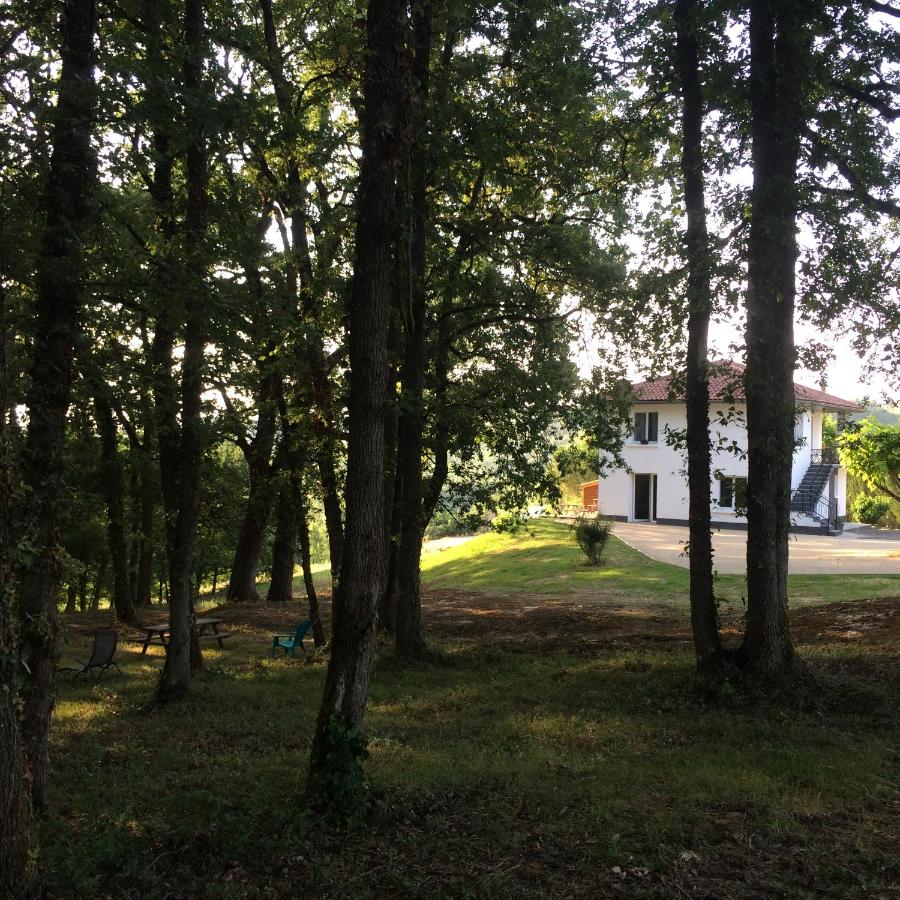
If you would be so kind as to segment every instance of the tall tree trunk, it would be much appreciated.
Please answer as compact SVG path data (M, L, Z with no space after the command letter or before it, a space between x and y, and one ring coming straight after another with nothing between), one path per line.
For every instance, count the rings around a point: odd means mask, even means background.
M370 0L367 12L367 52L363 88L362 144L358 193L354 272L349 313L350 395L348 469L345 492L346 524L340 578L334 600L334 626L330 661L311 754L309 787L311 796L325 800L358 790L359 741L374 664L376 612L386 575L384 531L384 408L387 401L387 321L392 250L396 225L394 207L395 161L402 157L402 136L396 130L404 20L403 0Z
M438 331L434 371L435 377L435 424L430 449L433 460L433 470L426 484L421 478L421 494L420 518L418 527L407 530L399 543L397 559L398 581L400 572L415 573L404 601L408 615L410 610L421 619L421 557L425 531L438 505L449 472L449 428L443 414L441 404L449 383L449 336L447 332L447 316L442 316L438 327Z
M752 0L750 24L753 183L749 243L746 341L747 349L746 388L748 444L747 624L741 658L751 676L764 683L778 682L792 671L793 649L787 614L787 576L790 517L789 513L794 424L793 372L795 363L793 328L795 289L797 195L796 182L801 133L804 125L804 78L810 41L806 2L787 4L769 0Z
M301 557L301 565L310 618L312 625L314 643L317 648L325 646L326 640L324 630L321 620L319 605L312 572L310 538L308 523L308 505L301 481L298 485L297 497L298 501L298 533Z
M378 613L378 626L381 631L392 634L395 630L397 605L400 532L400 515L401 487L399 483L399 476L395 475L391 492L386 492L385 503L390 505L390 522L388 527L387 570L385 589L379 602Z
M135 582L133 598L136 606L147 606L151 603L154 575L154 538L156 507L158 493L159 473L154 459L153 444L152 412L148 411L145 421L143 440L137 451L138 457L138 524L139 528Z
M94 0L68 0L63 7L62 65L54 117L50 169L44 197L45 226L38 258L33 361L27 403L29 421L22 463L23 482L27 490L23 524L36 551L32 561L22 569L19 581L23 656L31 672L25 692L24 726L27 758L32 772L31 793L35 809L43 809L46 801L46 752L54 698L54 675L57 658L57 606L59 590L59 513L63 474L63 448L74 353L84 295L82 280L85 237L91 215L90 201L95 181L96 158L91 143L95 112L96 89L93 77L95 20Z
M257 570L263 547L266 528L272 510L274 489L269 463L267 458L264 464L251 471L249 496L240 529L226 595L226 602L256 602L260 599L256 587Z
M276 526L273 544L271 580L266 602L287 602L293 599L293 584L300 498L294 473L283 473L276 509Z
M118 445L118 435L112 409L107 399L98 393L94 403L100 440L103 478L103 489L107 514L107 533L113 571L113 594L112 599L118 621L136 625L137 619L132 602L129 581L127 546L125 537L124 488Z
M321 306L314 287L312 258L307 235L307 196L298 159L288 159L287 190L284 205L288 210L291 221L291 242L301 310L305 326L305 352L308 369L308 398L313 410L311 421L316 439L315 459L318 468L329 544L332 588L338 583L343 545L343 526L336 461L338 456L338 433L327 357L321 327ZM292 86L286 78L283 55L278 43L272 0L259 0L262 16L269 71L279 112L285 124L296 118L298 107L291 99Z
M6 306L5 286L0 279L0 656L7 664L0 664L0 896L25 895L30 892L36 873L36 856L37 824L28 789L28 767L19 708L21 671L8 661L19 659L19 649L13 614L13 599L14 589L11 553L10 526L12 507L8 454L7 431L8 388Z
M280 465L282 480L278 506L276 534L273 556L273 569L269 595L269 600L288 601L293 600L293 580L296 544L299 539L303 577L315 645L320 648L326 643L312 572L307 497L303 482L306 465L305 454L301 452L299 428L290 420L282 392L279 398L282 422L282 440Z
M246 459L249 475L249 495L236 546L226 596L228 602L257 602L259 597L256 587L256 578L267 526L277 492L275 481L276 469L272 461L272 452L278 432L279 400L282 394L283 366L280 339L269 329L255 335L254 346L263 350L255 352L258 383L256 392L258 412L254 436L250 438L226 397L226 403L236 425L238 443ZM257 307L254 325L268 318L270 313L265 300L266 290L259 271L256 257L243 267ZM265 231L271 221L264 215L257 223L257 252L262 256ZM289 313L290 303L284 303L285 308L277 309L278 313Z
M292 210L292 242L299 281L301 311L306 325L305 349L309 373L308 388L309 398L313 411L311 422L315 438L315 458L318 469L329 548L332 590L335 591L339 580L344 543L344 524L340 501L337 469L338 443L335 407L320 327L321 310L313 285L313 270L306 228L305 194ZM293 190L300 191L300 185L293 185Z
M134 461L135 454L133 445L129 451L129 482L128 491L131 503L132 513L129 520L128 549L128 579L129 595L132 606L137 606L135 599L136 595L141 542L139 513L140 479L140 472Z
M426 524L423 507L424 393L426 357L425 326L427 299L425 276L427 242L429 169L426 163L427 155L426 124L432 33L432 6L428 0L413 3L412 117L413 135L410 173L410 281L409 304L404 317L406 335L402 373L398 452L398 470L401 489L400 512L400 547L397 560L397 610L395 636L397 653L405 657L417 657L425 651L425 640L421 616L421 550Z
M207 219L207 163L204 137L196 125L199 114L193 107L201 102L202 73L204 49L204 0L185 0L185 41L187 54L184 65L185 112L190 132L186 155L187 206L185 235L186 279L190 288L184 292L185 334L181 384L181 426L176 459L169 461L169 478L177 476L175 490L169 489L177 509L170 539L169 582L170 641L157 695L163 700L176 696L187 688L191 672L203 667L192 623L191 577L200 503L200 468L202 456L202 394L204 386L204 303L196 298L205 296L207 289L203 246ZM166 427L173 428L170 418Z
M337 470L334 453L332 449L333 441L329 438L324 441L317 455L317 459L328 543L332 591L336 592L340 577L344 547L344 530L343 515L339 496Z
M76 581L72 581L67 587L67 597L64 612L67 615L75 613L77 609L78 586Z
M687 222L685 241L688 268L687 299L689 308L686 371L687 446L688 458L691 622L698 670L701 674L715 674L723 659L714 589L711 532L711 446L709 429L708 331L712 305L710 252L707 231L702 140L703 104L697 32L697 0L675 0L675 21L677 32L677 63L682 95L682 142L681 165Z
M78 607L80 612L85 612L88 608L87 588L89 579L87 570L83 569L79 575L78 584ZM99 584L99 577L96 583Z
M105 559L100 562L97 571L96 571L89 602L89 607L90 611L95 612L99 609L99 602L105 579L107 564ZM82 576L82 597L84 598L87 587L87 572L85 571Z
M397 244L395 262L396 274L391 307L389 313L388 339L389 377L389 401L386 405L384 427L385 434L384 497L384 532L386 559L386 571L385 586L378 603L377 616L378 629L393 633L396 617L396 560L398 548L400 525L400 488L397 470L398 430L399 420L398 397L394 387L399 377L399 358L402 348L402 336L400 324L401 310L406 304L404 293L408 294L409 272L407 241L400 239ZM399 210L406 201L407 189L397 191ZM408 160L404 165L404 169L408 168Z
M449 429L442 406L449 382L449 363L450 341L446 316L440 316L437 332L434 368L434 399L435 421L429 449L433 462L432 472L426 483L420 470L412 476L418 483L419 504L417 517L412 520L412 527L403 527L397 560L398 576L398 596L402 596L403 615L412 623L397 627L398 639L402 630L424 641L421 623L421 557L425 531L437 508L449 472ZM421 645L413 645L412 656L421 651ZM444 299L444 309L449 307L448 298ZM420 437L419 449L425 446ZM401 594L400 583L405 594Z

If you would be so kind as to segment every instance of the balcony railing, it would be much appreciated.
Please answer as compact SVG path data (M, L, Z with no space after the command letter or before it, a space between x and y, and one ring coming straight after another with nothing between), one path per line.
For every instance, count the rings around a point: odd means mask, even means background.
M839 465L838 451L834 448L811 449L811 464Z

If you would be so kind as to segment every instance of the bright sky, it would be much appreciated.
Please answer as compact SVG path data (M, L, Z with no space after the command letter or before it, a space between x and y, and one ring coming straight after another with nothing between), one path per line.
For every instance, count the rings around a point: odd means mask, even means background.
M806 323L795 323L795 340L798 345L812 340L829 345L834 353L834 359L822 373L798 368L795 377L796 381L807 386L826 390L830 393L848 400L867 398L874 404L897 405L900 401L883 374L876 375L870 382L865 382L864 363L853 348L849 336L839 333L824 334ZM718 350L725 351L730 344L741 341L741 334L737 326L719 322L711 327L711 342ZM825 381L822 386L823 373Z
M824 334L807 324L797 323L795 327L795 341L799 344L815 341L831 346L835 358L824 370L825 390L842 398L856 401L865 399L874 404L900 407L900 398L884 375L878 375L865 382L865 365L852 346L850 337L840 333ZM710 357L742 359L741 355L728 350L733 345L742 343L742 326L735 322L720 322L712 324L710 332ZM572 349L582 374L587 375L600 359L594 347L596 339L583 334L581 339ZM799 368L795 375L796 382L821 390L823 374ZM628 375L634 382L643 380L649 375L649 368L636 363L629 367Z

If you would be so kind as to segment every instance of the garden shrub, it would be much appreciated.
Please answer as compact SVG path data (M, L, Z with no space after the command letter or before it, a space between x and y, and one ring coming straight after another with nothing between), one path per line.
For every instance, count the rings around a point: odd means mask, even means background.
M588 559L591 565L600 565L604 551L608 543L612 530L612 522L598 514L593 517L583 516L574 522L572 526L577 543Z
M878 525L883 521L890 508L890 499L883 497L861 494L854 499L851 508L851 514L856 521L872 525Z

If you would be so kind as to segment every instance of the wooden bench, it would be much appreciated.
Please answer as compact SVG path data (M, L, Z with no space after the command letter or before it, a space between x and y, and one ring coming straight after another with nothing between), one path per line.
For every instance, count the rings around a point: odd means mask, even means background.
M215 617L198 617L194 621L197 637L201 641L217 641L220 649L224 648L224 640L232 636L232 632L218 632L218 626L222 620ZM150 644L158 641L167 652L169 639L170 627L167 623L157 625L146 625L140 626L140 630L144 631L146 636L143 640L139 639L142 644L141 654L145 655Z
M167 636L170 630L167 623L162 625L146 625L140 626L140 630L144 631L146 635L142 642L141 654L145 656L149 643L158 641L164 648L167 648Z

